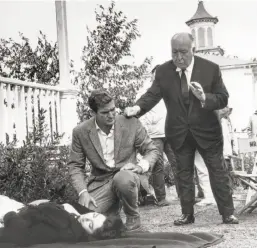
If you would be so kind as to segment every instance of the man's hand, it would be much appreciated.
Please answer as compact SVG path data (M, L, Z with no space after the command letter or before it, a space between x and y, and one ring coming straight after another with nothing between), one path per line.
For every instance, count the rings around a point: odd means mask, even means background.
M133 172L138 174L142 174L143 170L141 166L133 164L134 163L128 163L124 165L121 169L122 170L129 170Z
M86 191L82 193L79 197L79 201L78 201L80 205L87 207L85 208L90 208L90 205L93 204L96 208L97 206L95 199Z
M190 84L189 82L189 86L192 91L192 92L195 96L197 98L201 101L200 102L204 103L206 98L205 94L202 87L199 83L195 82L191 82Z
M124 113L125 116L128 117L132 117L137 115L141 110L139 106L135 105L136 106L130 107L125 108Z

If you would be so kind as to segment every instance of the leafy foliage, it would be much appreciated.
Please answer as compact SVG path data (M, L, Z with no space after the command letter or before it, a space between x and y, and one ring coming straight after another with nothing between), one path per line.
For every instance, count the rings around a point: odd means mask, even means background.
M47 126L45 125L44 110L41 110L38 122L33 131L29 133L27 139L21 147L17 148L15 147L15 143L11 143L5 146L0 143L0 194L3 194L21 202L26 203L38 199L48 199L54 201L65 202L71 200L75 200L76 194L72 187L68 173L67 165L68 155L68 147L64 146L58 146L61 136L58 134L54 134L54 138L51 138L47 133Z
M94 30L87 29L88 33L87 42L83 49L82 58L84 65L79 74L77 80L80 86L80 99L77 104L79 117L81 121L90 117L90 112L87 104L88 96L93 89L100 88L106 88L115 98L116 106L122 111L126 106L130 105L134 102L137 92L145 79L146 75L151 64L151 58L146 58L142 64L138 66L134 64L129 64L124 61L132 58L131 49L131 45L134 40L140 36L137 27L137 20L128 21L127 18L122 11L116 11L114 2L113 1L107 9L100 5L98 11L95 11L96 16L97 26Z
M29 40L21 33L19 33L20 41L15 41L10 38L8 40L0 39L0 76L12 78L45 84L50 85L55 85L59 83L59 68L58 51L58 47L56 42L53 44L47 40L47 37L41 31L38 38L37 45L34 50ZM73 63L71 60L71 72L74 73L73 67Z
M244 154L242 160L243 158L244 164L244 170L248 173L246 174L251 174L253 169L254 163L254 155L250 153L246 154ZM234 187L241 185L243 185L244 188L248 188L248 186L242 183L241 182L238 178L239 177L235 176L233 172L231 172L231 178L233 182ZM234 166L236 171L241 171L242 169L242 163L241 159L233 159Z

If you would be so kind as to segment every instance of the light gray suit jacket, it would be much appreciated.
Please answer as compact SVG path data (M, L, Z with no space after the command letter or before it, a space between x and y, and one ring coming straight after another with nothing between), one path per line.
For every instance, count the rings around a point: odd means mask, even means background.
M149 162L151 170L159 157L159 152L148 135L145 129L137 118L125 118L124 116L118 115L116 118L114 126L114 152L115 168L108 167L105 162L102 149L95 124L95 119L94 117L89 120L85 121L73 129L72 142L70 150L70 157L68 163L69 171L73 185L78 193L87 187L89 192L106 184L115 174L118 171L127 163L137 163L136 154L139 151L143 158ZM85 167L86 159L88 159L91 164L91 174L88 179L88 183L86 183Z

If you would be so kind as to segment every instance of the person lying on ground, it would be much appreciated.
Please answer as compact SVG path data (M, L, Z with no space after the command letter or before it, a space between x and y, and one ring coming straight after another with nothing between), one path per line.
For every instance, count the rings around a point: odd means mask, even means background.
M77 204L79 210L75 209L71 204L59 204L52 202L45 202L38 205L28 205L16 211L12 211L5 214L3 218L4 227L0 228L0 245L4 243L9 243L21 246L29 246L35 244L41 244L61 242L67 242L71 243L78 242L84 242L105 239L120 237L124 230L124 226L121 217L112 215L107 216L91 211L91 210ZM80 214L79 211L83 210L84 214Z
M4 228L0 228L0 247L10 248L19 247L24 247L32 245L35 247L41 247L41 244L45 244L49 247L77 247L76 242L81 247L112 247L114 248L129 247L133 244L140 248L148 246L152 246L167 248L174 246L184 248L188 247L197 248L216 243L222 241L222 235L216 235L205 233L200 233L186 234L174 232L159 232L155 233L145 232L124 232L125 228L121 219L117 216L105 216L85 208L79 204L77 209L70 204L59 204L51 202L45 202L49 200L37 200L19 209L13 209L14 211L8 212L4 217ZM14 200L11 201L17 205L21 205ZM9 197L0 197L1 198L7 200ZM81 211L88 212L80 215Z

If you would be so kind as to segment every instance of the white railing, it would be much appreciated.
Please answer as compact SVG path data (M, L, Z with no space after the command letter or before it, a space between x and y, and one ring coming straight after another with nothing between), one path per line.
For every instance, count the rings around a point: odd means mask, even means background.
M56 86L49 86L42 84L27 82L19 80L1 77L0 78L0 142L6 143L9 138L10 142L16 139L18 143L24 141L29 131L32 131L35 124L38 120L39 112L40 108L46 110L45 117L45 124L47 124L50 135L53 135L55 131L61 133L61 99L60 95L62 90Z

